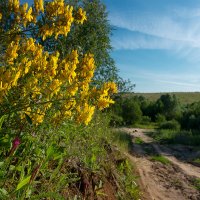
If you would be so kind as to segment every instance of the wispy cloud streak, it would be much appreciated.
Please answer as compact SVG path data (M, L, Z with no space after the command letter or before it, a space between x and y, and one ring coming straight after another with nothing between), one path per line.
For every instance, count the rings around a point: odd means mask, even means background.
M185 8L179 11L178 8L173 8L170 13L162 13L140 12L135 11L131 15L130 13L126 14L127 13L112 12L110 16L110 20L112 25L125 30L129 32L129 36L125 35L114 34L112 41L113 45L116 49L169 49L175 51L177 55L189 57L192 60L200 60L197 55L200 55L200 8L195 10L188 10ZM137 36L134 34L137 33Z

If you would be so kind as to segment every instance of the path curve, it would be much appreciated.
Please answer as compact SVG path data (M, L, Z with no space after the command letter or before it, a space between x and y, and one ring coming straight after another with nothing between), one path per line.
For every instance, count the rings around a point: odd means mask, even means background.
M131 154L126 154L132 162L136 165L140 178L140 185L142 188L144 193L143 198L145 200L174 200L172 199L181 200L200 200L200 192L195 188L193 183L196 178L200 179L200 168L188 163L182 161L176 158L174 150L164 145L161 145L157 143L150 137L145 134L148 130L143 129L127 128L122 128L121 130L129 134L134 138L139 138L143 140L145 145L133 145L133 149ZM146 147L151 148L155 153L165 157L172 163L169 165L165 165L161 163L152 161L151 156L145 153Z

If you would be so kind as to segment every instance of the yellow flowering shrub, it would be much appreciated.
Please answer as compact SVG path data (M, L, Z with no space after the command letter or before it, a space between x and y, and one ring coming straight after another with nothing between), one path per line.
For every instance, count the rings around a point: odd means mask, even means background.
M61 35L67 36L73 23L82 24L87 19L85 11L79 8L77 12L73 12L73 7L65 4L63 0L56 0L49 2L44 6L43 0L34 0L34 5L29 7L28 3L20 5L20 0L9 0L6 5L8 9L7 13L0 9L0 18L1 22L0 35L0 39L2 43L1 49L0 74L0 116L7 115L14 120L18 119L23 125L28 117L32 124L37 126L43 122L46 117L50 117L50 121L57 124L65 119L71 119L75 120L79 123L84 123L87 125L90 121L96 109L102 110L114 102L110 97L110 95L117 92L116 84L110 82L103 85L102 88L96 88L91 84L95 69L95 63L94 56L90 53L83 55L79 55L78 51L74 49L67 55L63 58L58 51L50 52L45 51L43 46L36 40L29 36L29 29L34 28L38 30L38 38L42 38L43 41L52 36L56 39ZM45 12L46 23L42 25L38 22L39 14ZM13 19L11 23L7 21L9 17Z

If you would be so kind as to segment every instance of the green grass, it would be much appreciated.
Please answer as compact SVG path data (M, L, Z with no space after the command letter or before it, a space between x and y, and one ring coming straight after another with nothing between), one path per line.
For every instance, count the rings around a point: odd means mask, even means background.
M113 134L108 125L109 121L106 115L100 113L95 115L91 123L87 126L77 125L76 123L68 122L63 123L59 128L54 128L51 124L40 128L36 137L29 134L25 134L22 142L11 159L6 159L6 149L4 154L5 145L1 145L3 141L6 145L7 139L0 134L0 199L76 199L84 199L84 194L80 187L84 187L84 180L90 185L87 192L93 198L97 199L100 194L106 192L105 183L109 184L114 193L119 195L120 199L139 199L139 191L138 187L135 183L135 179L132 168L128 165L126 157L113 145L112 136L121 144L128 146L131 142L131 137L123 132L113 136ZM29 184L27 177L34 175L35 179ZM15 189L20 187L19 191ZM91 199L89 197L85 199Z
M196 189L200 191L200 178L196 178L195 180L194 178L194 185Z
M135 171L134 163L133 163L126 158L122 158L117 161L118 165L118 170L120 174L119 179L121 179L120 183L124 183L125 188L125 191L120 191L123 193L118 192L117 196L119 200L120 199L140 199L140 191L138 186L135 181L137 179L135 175L136 174ZM120 149L120 152L124 152L123 151L127 152L131 150L132 146L132 136L126 132L125 131L113 129L110 136L111 141Z
M164 164L170 164L171 163L166 157L159 155L157 156L153 156L152 155L151 160L160 162Z
M140 137L136 137L134 140L134 143L137 144L143 144L144 142Z
M149 136L154 138L155 140L159 142L163 141L167 141L174 137L176 133L176 131L170 130L156 130L153 132L149 132L148 134Z
M164 130L160 129L162 130L158 130L148 134L156 140L161 143L172 144L180 144L187 145L196 146L200 145L200 136L199 132L191 131L187 131L181 130L183 131L168 130Z
M169 93L170 94L175 94L182 105L183 104L190 104L196 102L198 102L200 99L200 92L172 92L174 93ZM131 93L133 94L130 95L136 95L134 96L138 95L143 96L151 101L155 101L160 98L161 95L166 94L168 93Z
M200 158L198 158L192 161L195 163L196 163L200 164Z
M132 139L131 135L125 132L126 131L119 130L115 130L115 128L112 132L111 140L112 140L114 144L115 144L122 150L127 152L131 149L132 145Z
M148 129L154 129L158 127L157 124L158 123L150 122L152 123L144 124L138 123L130 126L133 128L137 128Z

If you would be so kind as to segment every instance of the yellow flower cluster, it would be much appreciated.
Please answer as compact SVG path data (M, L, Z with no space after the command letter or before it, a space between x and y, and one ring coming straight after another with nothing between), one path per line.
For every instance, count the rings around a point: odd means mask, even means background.
M70 30L71 24L73 23L74 19L72 13L74 8L68 5L65 5L64 0L55 0L55 1L48 3L46 7L47 20L51 22L47 24L40 30L40 34L42 35L43 40L47 37L51 36L54 34L55 34L55 38L57 39L59 35L63 35L67 36L67 35Z
M103 88L99 90L99 98L97 103L97 107L101 110L105 108L109 107L109 105L114 103L114 101L110 98L109 94L112 94L117 93L117 89L116 84L112 82L107 82L109 83L105 83L103 87L101 87Z
M65 58L61 58L59 52L47 52L42 45L32 38L26 37L14 37L13 41L7 45L5 52L1 55L0 76L0 103L4 111L9 111L10 107L7 107L9 100L13 111L18 113L22 121L29 117L34 125L38 125L42 123L46 117L50 117L51 122L58 123L64 119L73 119L80 123L88 124L91 120L96 108L101 110L115 102L110 98L110 94L116 93L117 89L115 84L110 82L104 84L102 88L96 88L91 86L93 75L94 77L95 65L94 57L92 54L78 55L78 50L72 50ZM34 9L28 8L28 4L23 4L21 7L18 0L9 0L10 9L16 13L20 13L20 21L26 24L34 19L31 17L31 13L46 12L48 17L47 20L51 21L54 25L47 28L40 32L44 38L53 34L57 37L59 34L64 35L70 31L70 26L74 19L72 16L72 7L66 6L63 0L57 0L47 3L46 9L43 6L43 0L34 0ZM78 23L82 23L86 18L86 13L79 9L79 17L76 19Z
M9 3L10 12L13 12L15 17L16 22L21 23L26 27L27 23L29 22L33 22L33 11L32 7L28 8L28 3L24 3L23 5L20 5L20 1L18 0L9 0L8 5Z
M84 122L87 126L88 124L91 120L95 110L95 106L91 106L86 103L81 106L77 106L77 110L79 114L77 116L77 122L82 123L80 122Z
M87 13L80 8L78 10L78 11L75 16L75 21L78 23L83 24L84 21L87 20L86 14Z
M44 40L48 37L54 35L56 39L57 39L59 35L63 35L67 36L70 30L71 26L74 21L82 24L86 19L87 21L86 12L81 9L83 8L79 8L77 12L75 12L73 17L73 7L65 4L64 0L55 0L46 4L45 8L43 0L34 0L34 5L29 7L27 2L22 5L20 5L20 1L18 0L9 0L8 2L8 6L10 14L15 17L14 18L15 22L18 24L18 28L21 28L21 24L25 27L30 24L36 24L37 22L37 17L39 16L40 12L44 13L45 11L45 18L46 18L45 22L46 23L41 26L39 26L39 33L43 40ZM0 14L0 21L2 17L2 14Z
M43 0L34 0L34 8L36 13L37 13L41 12L39 11L44 12L44 5Z

